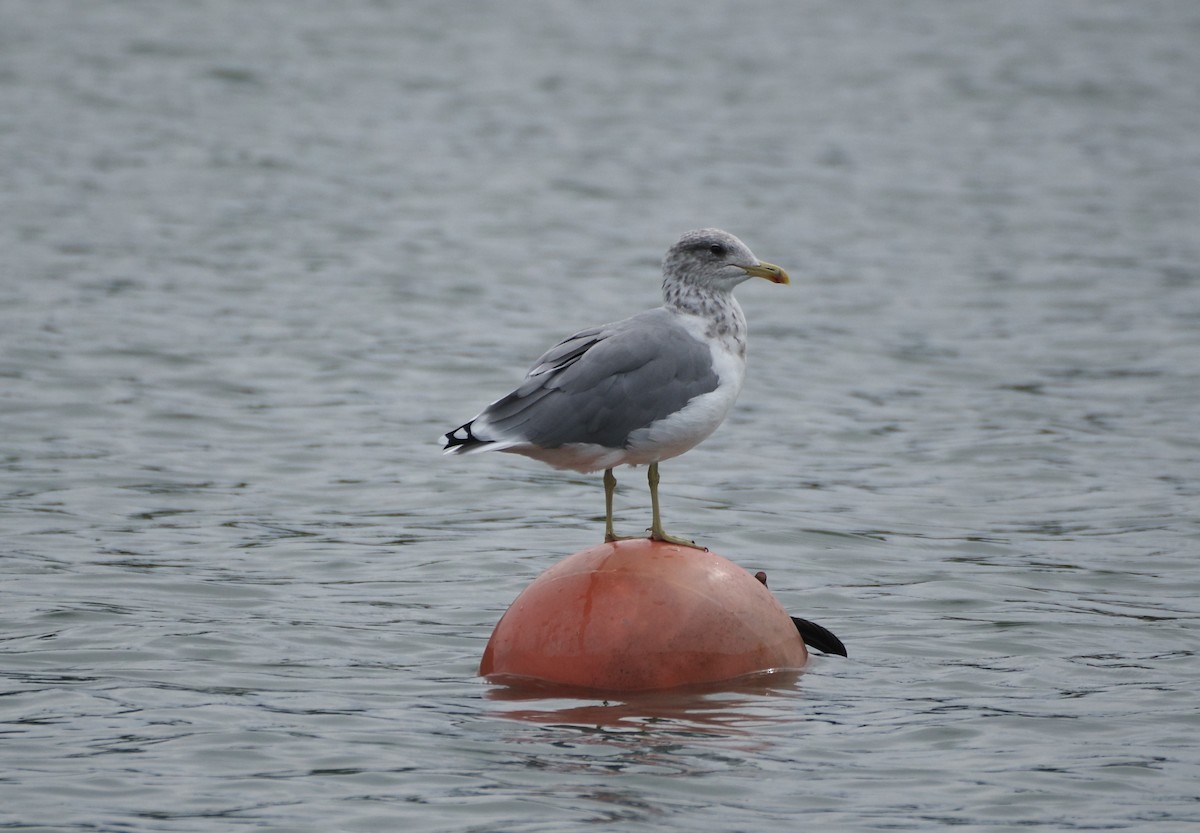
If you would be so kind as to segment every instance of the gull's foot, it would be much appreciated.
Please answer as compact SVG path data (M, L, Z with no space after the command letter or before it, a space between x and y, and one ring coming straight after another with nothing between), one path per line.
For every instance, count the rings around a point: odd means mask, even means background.
M649 536L651 540L702 550L707 552L708 548L697 544L693 541L667 534L665 531L652 529Z
M619 541L639 539L643 536L618 535L611 533L606 533L604 537L605 543L614 543Z

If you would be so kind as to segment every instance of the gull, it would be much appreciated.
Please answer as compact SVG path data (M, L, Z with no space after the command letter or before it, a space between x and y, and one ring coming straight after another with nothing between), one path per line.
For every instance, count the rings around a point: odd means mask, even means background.
M613 528L614 468L621 465L647 465L652 517L650 539L695 548L694 542L665 533L658 499L659 463L684 453L708 437L723 422L745 381L747 330L745 317L731 290L750 277L760 277L777 284L789 284L788 274L779 266L759 260L739 238L715 228L685 233L663 259L663 305L617 322L584 329L558 343L539 358L516 389L491 404L471 420L442 436L445 454L497 451L521 454L559 468L587 473L603 469L606 511L605 542L618 541Z

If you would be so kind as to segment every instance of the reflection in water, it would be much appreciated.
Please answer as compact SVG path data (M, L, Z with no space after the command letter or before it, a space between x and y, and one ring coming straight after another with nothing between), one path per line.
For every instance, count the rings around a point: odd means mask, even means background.
M797 696L802 672L790 670L755 675L722 684L662 692L622 693L609 696L546 685L537 686L490 688L486 696L494 703L527 705L539 703L540 708L503 708L493 710L493 714L509 719L556 726L568 725L620 733L632 732L654 736L675 734L725 736L743 734L761 729L764 723L786 720L777 711L763 707L767 698Z

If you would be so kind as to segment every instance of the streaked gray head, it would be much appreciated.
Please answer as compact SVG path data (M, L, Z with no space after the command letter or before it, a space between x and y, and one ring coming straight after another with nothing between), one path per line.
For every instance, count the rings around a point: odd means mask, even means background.
M687 232L667 253L663 262L664 292L668 292L673 285L684 284L720 292L728 292L751 276L763 277L776 283L788 283L788 276L781 268L758 260L748 247L735 236L724 231L710 228Z

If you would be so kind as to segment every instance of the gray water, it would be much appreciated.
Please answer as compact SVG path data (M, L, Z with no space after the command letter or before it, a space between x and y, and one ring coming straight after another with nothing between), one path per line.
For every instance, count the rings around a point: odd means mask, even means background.
M1019 2L481 3L0 0L0 829L66 831L966 830L1191 830L1200 820L1197 618L1200 612L1200 5L1190 2ZM474 676L490 630L520 589L557 560L600 540L603 504L600 481L504 455L443 459L434 439L510 388L538 352L569 332L657 304L659 258L683 230L723 226L794 276L790 288L757 281L738 290L752 330L749 379L734 413L710 441L662 467L666 526L768 576L784 606L835 631L851 657L814 656L803 675L770 688L631 698L512 697ZM617 509L619 531L637 532L650 522L642 471L623 471Z

